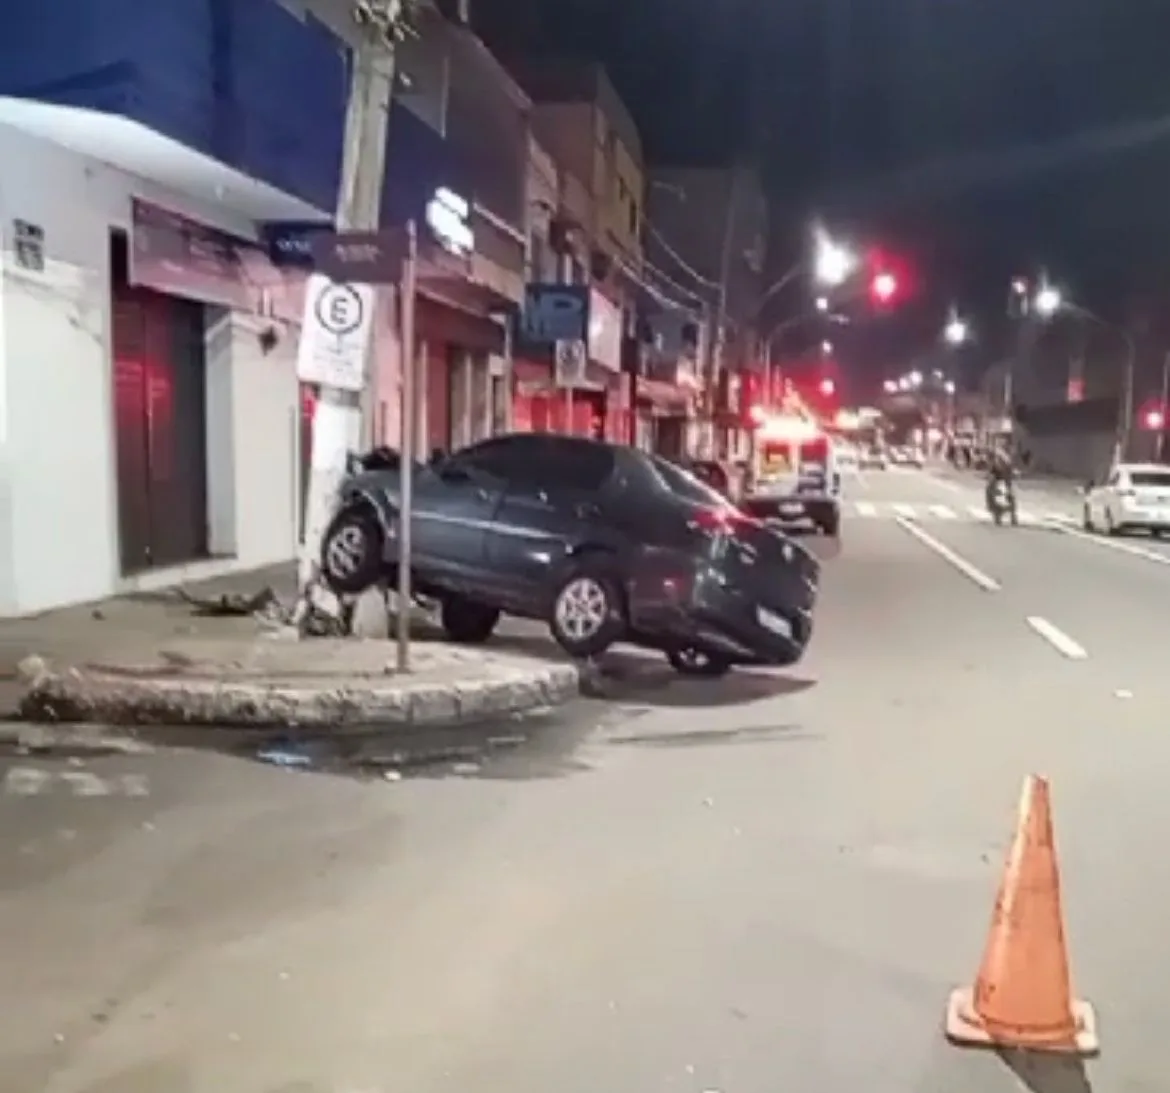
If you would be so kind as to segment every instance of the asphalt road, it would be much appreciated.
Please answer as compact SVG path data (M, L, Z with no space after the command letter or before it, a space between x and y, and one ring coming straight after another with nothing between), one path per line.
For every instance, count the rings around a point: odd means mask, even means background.
M1163 938L1170 870L1159 836L1170 828L1170 680L1161 639L1170 583L1160 544L1087 538L1040 513L1034 526L998 529L977 518L977 481L896 470L852 481L841 547L813 539L828 572L815 648L793 673L741 672L719 683L678 681L655 660L625 657L604 692L555 717L487 726L457 738L431 735L353 756L314 754L307 769L282 769L247 756L181 751L98 758L7 757L0 807L0 1089L57 1093L687 1093L770 1093L795 1088L840 1093L1151 1092L1167 1088L1163 1016L1170 1012L1170 964ZM976 971L1022 779L1030 771L1051 777L1074 978L1098 1012L1104 1050L1087 1068L1021 1062L948 1046L939 1031L947 994Z

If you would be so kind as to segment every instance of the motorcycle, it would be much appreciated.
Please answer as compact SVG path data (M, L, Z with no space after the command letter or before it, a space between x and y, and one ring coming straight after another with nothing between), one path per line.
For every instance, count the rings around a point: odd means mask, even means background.
M1012 526L1018 526L1018 516L1014 492L1008 482L1001 479L995 482L988 495L988 507L996 526L1002 526L1005 515L1010 517Z

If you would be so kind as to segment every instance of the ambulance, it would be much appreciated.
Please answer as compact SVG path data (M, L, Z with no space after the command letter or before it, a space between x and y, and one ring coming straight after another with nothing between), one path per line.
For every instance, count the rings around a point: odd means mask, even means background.
M809 524L827 536L839 536L842 493L842 477L833 439L813 420L795 415L775 415L764 420L755 432L754 483L740 505L746 513L777 527Z

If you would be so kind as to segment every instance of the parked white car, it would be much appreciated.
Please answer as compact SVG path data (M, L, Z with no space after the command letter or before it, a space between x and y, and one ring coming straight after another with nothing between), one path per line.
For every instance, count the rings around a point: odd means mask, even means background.
M1160 536L1170 531L1170 467L1157 464L1117 464L1101 483L1090 483L1086 486L1083 510L1083 524L1086 531L1100 530L1110 535L1141 529Z

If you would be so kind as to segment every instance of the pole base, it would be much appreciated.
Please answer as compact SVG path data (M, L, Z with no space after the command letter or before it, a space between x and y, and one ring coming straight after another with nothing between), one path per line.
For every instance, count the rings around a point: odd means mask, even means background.
M976 1046L1017 1049L1076 1055L1087 1057L1096 1055L1100 1051L1095 1012L1087 1001L1074 1001L1072 1005L1073 1032L1070 1038L1064 1039L1030 1033L1023 1029L1010 1035L989 1030L974 1010L974 991L970 988L961 988L952 992L948 1000L944 1028L947 1039L960 1046Z

